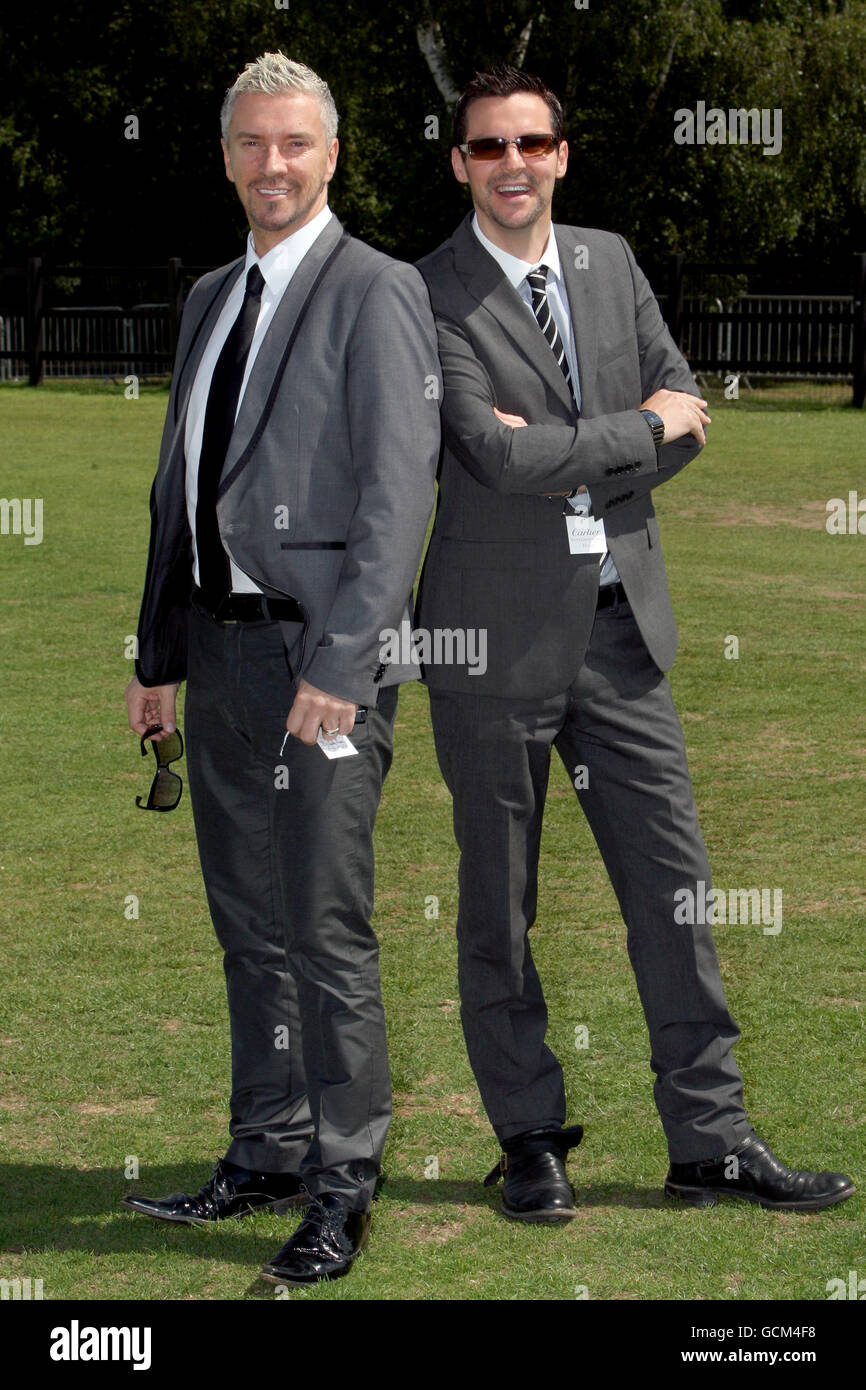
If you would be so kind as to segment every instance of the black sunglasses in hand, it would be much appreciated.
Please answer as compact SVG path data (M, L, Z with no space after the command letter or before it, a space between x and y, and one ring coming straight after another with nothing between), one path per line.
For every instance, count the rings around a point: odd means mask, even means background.
M136 805L142 810L170 811L176 808L180 800L183 786L180 776L170 769L170 764L178 760L183 754L183 741L179 729L162 740L154 743L151 735L161 731L161 724L147 729L141 740L141 755L147 757L149 741L156 757L157 769L146 802L140 796L136 796Z

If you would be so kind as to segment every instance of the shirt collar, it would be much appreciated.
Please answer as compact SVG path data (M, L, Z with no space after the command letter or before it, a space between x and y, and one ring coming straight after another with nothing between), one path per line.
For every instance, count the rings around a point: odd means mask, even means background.
M248 236L244 272L245 276L252 265L257 264L269 291L277 297L283 293L302 260L332 217L331 209L326 205L313 219L286 237L261 258L256 255L251 231Z
M558 281L562 280L561 264L553 227L552 226L546 247L539 260L532 262L525 261L498 247L483 233L478 222L477 214L473 214L472 228L479 241L498 263L506 277L516 290L524 280L529 270L543 264Z

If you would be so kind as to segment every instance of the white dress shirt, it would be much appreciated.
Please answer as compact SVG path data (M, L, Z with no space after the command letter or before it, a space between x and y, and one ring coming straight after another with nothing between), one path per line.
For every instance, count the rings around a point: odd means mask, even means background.
M546 290L548 303L565 350L573 394L579 411L581 401L579 372L569 303L553 226L542 255L535 261L527 262L500 248L483 233L478 222L477 215L473 215L472 228L481 244L497 262L508 280L520 295L535 318L532 302L532 293L526 277L530 270L543 266L547 272ZM601 567L600 584L614 583L620 578L609 551L605 551L600 562ZM568 499L575 511L591 507L591 497L585 486L574 499Z
M259 259L256 254L251 232L248 237L245 266L223 307L202 357L191 392L186 422L185 440L187 513L192 534L194 579L197 586L200 580L195 534L195 513L197 500L199 463L207 403L213 372L230 330L240 311L244 299L247 275L251 266L257 264L265 282L256 326L247 360L235 418L240 408L252 368L268 327L297 268L332 217L328 206ZM258 586L230 560L232 592L261 592Z

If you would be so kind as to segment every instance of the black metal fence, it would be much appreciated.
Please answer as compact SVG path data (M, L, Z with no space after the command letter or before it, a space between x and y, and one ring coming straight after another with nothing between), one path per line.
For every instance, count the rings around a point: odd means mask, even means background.
M25 377L31 385L39 385L46 376L81 377L126 374L144 376L169 374L173 360L183 302L191 284L210 267L184 266L180 258L172 258L166 265L137 267L89 266L46 266L40 257L29 258L26 267L4 268L0 277L0 377L19 379Z
M853 404L859 408L866 404L866 253L856 253L847 265L818 269L806 262L781 264L771 276L763 270L761 292L752 292L757 275L754 268L686 264L681 255L670 256L666 272L666 291L658 296L670 330L696 373L851 382ZM778 284L802 283L798 293L777 291ZM765 289L768 277L776 281L773 292ZM698 284L703 288L700 294L690 293ZM815 288L806 288L811 278Z
M866 404L866 253L857 253L840 276L840 266L819 274L809 265L777 272L778 283L802 282L800 293L755 291L753 268L686 264L682 256L673 254L655 279L662 308L672 334L696 373L747 375L850 382L854 406ZM209 267L187 266L174 257L166 265L134 268L46 266L40 258L31 258L25 266L2 271L0 282L0 377L25 378L34 386L48 376L161 375L171 371L183 301L191 283Z
M683 316L682 335L683 349L699 371L744 371L782 377L795 370L798 375L814 378L851 377L854 358L855 335L854 296L747 295L736 301L717 300L696 310L687 299Z

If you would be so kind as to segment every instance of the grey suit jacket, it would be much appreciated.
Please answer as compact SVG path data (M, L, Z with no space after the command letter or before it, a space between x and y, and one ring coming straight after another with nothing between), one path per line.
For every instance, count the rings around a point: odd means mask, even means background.
M379 683L418 677L418 666L388 670L380 658L381 630L398 626L410 597L433 500L433 485L440 444L439 373L435 331L427 293L417 269L386 257L346 234L333 217L297 269L274 315L250 374L223 469L217 510L220 533L233 560L271 596L291 595L301 603L309 619L302 663L296 673L331 694L365 705L375 705ZM182 679L186 672L186 620L192 585L191 541L186 512L184 439L189 398L198 365L226 298L244 267L241 259L198 280L185 306L158 470L151 496L151 543L139 629L138 677L149 686ZM282 354L313 284L343 238L343 244L320 280L282 376L278 370Z
M657 302L623 237L594 229L555 226L574 330L581 389L580 419L566 382L530 310L474 234L469 215L450 239L418 264L429 290L436 320L444 383L443 412L444 445L436 520L420 584L418 621L423 628L487 629L487 669L483 674L465 665L427 664L424 671L430 687L506 696L544 697L565 690L577 677L595 616L600 557L570 554L561 499L542 496L587 485L647 647L662 671L671 666L678 643L650 490L676 473L700 450L692 435L656 450L638 405L660 386L699 394L688 367L664 325ZM525 417L528 427L513 429L495 419L493 407Z

